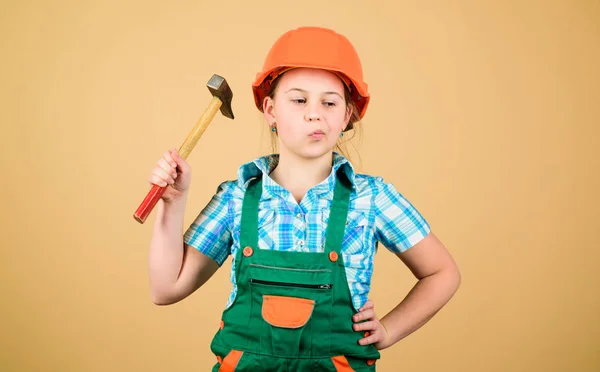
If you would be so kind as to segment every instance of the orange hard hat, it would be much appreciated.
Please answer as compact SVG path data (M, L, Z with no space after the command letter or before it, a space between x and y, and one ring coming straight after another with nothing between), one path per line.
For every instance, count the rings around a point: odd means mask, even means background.
M352 100L361 118L365 115L370 98L368 91L368 86L363 80L362 66L358 55L354 47L347 38L330 29L319 27L301 27L285 33L274 43L266 57L262 71L258 73L252 86L256 106L262 113L262 105L272 82L275 78L291 68L315 68L327 70L338 75L349 88Z

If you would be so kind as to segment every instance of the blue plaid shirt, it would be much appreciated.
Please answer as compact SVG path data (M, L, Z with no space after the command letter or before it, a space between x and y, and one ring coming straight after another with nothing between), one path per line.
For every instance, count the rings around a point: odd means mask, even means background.
M378 242L394 253L403 252L424 238L430 231L429 225L416 209L392 185L381 178L355 173L351 163L342 155L334 153L332 171L328 178L310 189L299 205L290 193L268 176L278 160L278 154L261 157L240 167L236 180L221 183L214 196L183 235L185 242L222 265L231 253L233 260L230 276L233 287L226 306L230 307L237 292L235 273L235 257L240 245L240 226L243 197L250 179L260 175L263 180L263 190L259 205L259 249L310 252L323 252L327 226L335 182L336 172L341 166L353 184L350 200L346 233L341 251L346 268L346 275L354 306L358 310L366 302L370 289L374 258Z

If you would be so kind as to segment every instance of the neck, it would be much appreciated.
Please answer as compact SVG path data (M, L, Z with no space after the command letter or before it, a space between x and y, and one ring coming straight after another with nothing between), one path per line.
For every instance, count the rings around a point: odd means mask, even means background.
M288 190L294 197L298 203L300 202L309 189L318 184L327 178L331 172L333 156L331 151L318 158L302 158L288 152L282 150L279 156L279 160L278 164L271 174L271 178L280 185Z

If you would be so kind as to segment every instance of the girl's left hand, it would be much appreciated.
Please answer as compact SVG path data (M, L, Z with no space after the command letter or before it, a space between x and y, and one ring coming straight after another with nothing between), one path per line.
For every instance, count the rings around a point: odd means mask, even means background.
M357 342L361 345L375 344L376 349L380 350L391 346L390 337L385 327L380 321L375 313L374 307L374 303L372 300L368 300L363 307L360 308L358 313L353 316L353 322L362 322L353 325L353 329L356 331L365 331L365 336Z

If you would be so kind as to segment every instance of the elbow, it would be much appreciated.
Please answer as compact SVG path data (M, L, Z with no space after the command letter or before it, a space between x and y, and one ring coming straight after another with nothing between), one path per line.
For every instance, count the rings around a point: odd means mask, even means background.
M152 296L152 300L153 304L159 306L164 306L169 305L173 302L168 301L163 298L154 296Z
M462 281L462 277L460 271L455 263L448 270L448 279L453 291L453 294L457 291L460 286Z
M435 279L439 284L440 288L443 288L444 292L451 298L458 290L461 284L462 280L461 274L458 268L455 263L451 263L442 268L430 276L437 278Z
M160 291L154 290L152 290L150 294L153 304L159 306L163 306L170 305L176 302L173 298Z

